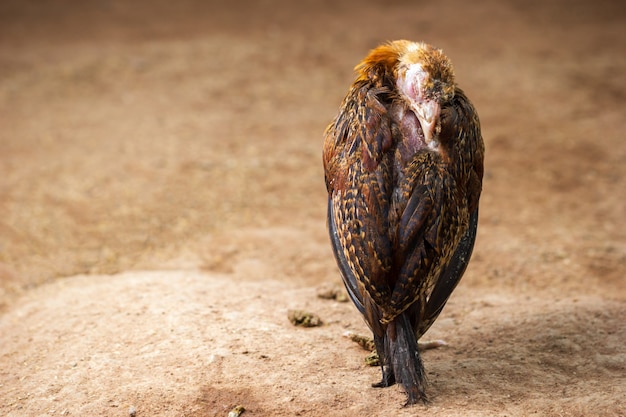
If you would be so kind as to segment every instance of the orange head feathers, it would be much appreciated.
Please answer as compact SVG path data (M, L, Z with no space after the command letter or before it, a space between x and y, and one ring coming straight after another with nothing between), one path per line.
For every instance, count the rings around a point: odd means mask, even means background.
M454 97L456 87L453 68L451 63L441 50L425 43L402 40L396 40L382 45L372 50L368 55L355 69L357 73L357 80L368 80L395 90L398 96L403 99L419 119L427 143L431 142L436 133L440 111L442 104Z

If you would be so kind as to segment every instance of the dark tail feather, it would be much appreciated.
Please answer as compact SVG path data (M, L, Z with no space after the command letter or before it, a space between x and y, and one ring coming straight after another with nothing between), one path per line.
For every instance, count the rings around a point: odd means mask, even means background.
M395 377L395 381L403 386L407 394L407 405L427 401L425 393L425 373L418 349L417 340L409 319L407 313L403 312L392 321L388 326L385 341L385 362L393 371Z

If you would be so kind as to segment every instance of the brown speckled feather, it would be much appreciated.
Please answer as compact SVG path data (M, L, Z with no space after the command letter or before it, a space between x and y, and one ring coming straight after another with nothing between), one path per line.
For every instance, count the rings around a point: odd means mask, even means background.
M348 293L372 330L383 365L383 380L378 386L388 386L398 379L407 391L409 404L425 398L423 383L424 377L416 342L435 320L464 272L474 245L483 170L483 147L478 118L472 105L455 83L451 64L441 51L424 44L396 41L375 48L357 68L357 77L342 104L338 116L326 130L323 154L326 184L329 198L328 219L332 245Z

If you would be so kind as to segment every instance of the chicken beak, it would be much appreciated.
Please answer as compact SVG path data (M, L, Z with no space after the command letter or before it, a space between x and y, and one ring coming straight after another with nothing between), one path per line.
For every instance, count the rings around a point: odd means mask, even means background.
M441 108L439 104L436 100L425 100L416 107L415 111L423 131L426 144L430 144L435 134L435 131Z

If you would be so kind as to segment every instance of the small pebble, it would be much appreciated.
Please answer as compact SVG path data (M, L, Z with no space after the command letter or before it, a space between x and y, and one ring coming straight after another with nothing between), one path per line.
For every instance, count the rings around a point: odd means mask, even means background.
M129 409L129 416L132 417L136 417L136 408L134 406L130 406Z
M228 413L228 417L238 417L242 415L245 410L245 408L241 405L239 405L235 407Z
M429 341L419 341L418 344L419 349L422 350L436 349L436 348L448 346L448 345L445 341L441 340L431 340Z

